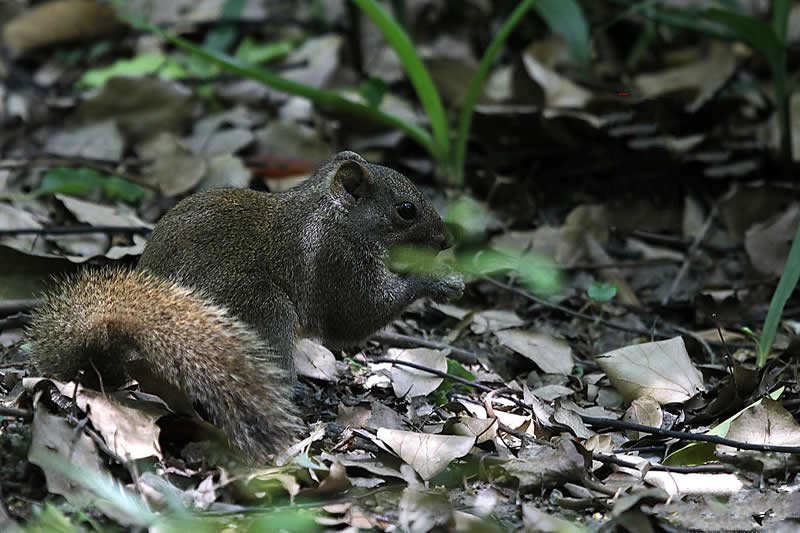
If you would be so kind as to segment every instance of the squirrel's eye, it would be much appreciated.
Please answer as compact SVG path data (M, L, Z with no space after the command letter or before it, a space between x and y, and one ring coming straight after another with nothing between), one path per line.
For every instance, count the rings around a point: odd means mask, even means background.
M416 207L413 203L409 202L402 202L395 206L397 211L401 218L407 220L411 220L415 218L417 213Z

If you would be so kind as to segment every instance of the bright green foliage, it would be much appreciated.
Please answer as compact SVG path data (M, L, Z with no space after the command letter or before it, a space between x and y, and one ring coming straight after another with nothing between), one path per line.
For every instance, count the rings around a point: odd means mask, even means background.
M157 75L161 78L168 80L186 77L189 72L176 60L159 54L145 53L130 59L119 60L107 67L91 69L85 72L78 82L79 85L91 88L100 87L109 79L115 76L138 77L149 75Z
M362 83L359 88L359 93L364 100L370 107L378 108L388 89L387 85L381 78L371 77Z
M522 0L498 31L482 59L475 75L468 88L463 106L459 114L456 137L452 138L449 122L437 90L428 71L405 30L377 0L352 0L375 24L398 55L428 117L430 131L396 115L382 111L378 105L383 96L369 81L362 89L363 103L346 98L336 92L317 88L298 83L256 66L250 53L241 51L240 57L232 57L226 54L217 41L200 46L154 26L146 21L128 19L135 27L155 32L192 55L232 72L258 81L272 88L309 99L321 107L362 116L401 130L431 154L441 174L453 183L462 183L466 148L474 108L481 93L490 68L507 38L529 9L537 5L537 0ZM590 58L590 39L587 25L577 0L550 0L542 3L536 8L552 29L566 38L576 59L585 63ZM234 0L229 0L226 5L234 5Z
M472 392L471 388L446 378L436 390L428 396L438 405L443 405L449 402L449 394L454 390L462 390L465 392ZM467 380L475 380L475 376L464 368L459 362L447 357L447 372L451 374Z
M280 59L287 55L295 48L294 44L287 40L264 43L257 42L246 36L237 48L234 56L241 61L255 65L266 63Z
M80 197L86 196L98 188L102 189L105 195L112 200L119 200L129 203L136 203L147 195L149 191L123 178L116 176L109 176L87 167L51 167L43 178L39 188L33 191L34 196L57 193Z
M758 347L757 366L763 368L773 344L778 325L784 308L789 298L794 291L800 278L800 227L798 227L783 273L773 295L763 328Z
M595 281L587 290L587 294L591 300L602 303L610 301L617 295L617 288L615 284Z

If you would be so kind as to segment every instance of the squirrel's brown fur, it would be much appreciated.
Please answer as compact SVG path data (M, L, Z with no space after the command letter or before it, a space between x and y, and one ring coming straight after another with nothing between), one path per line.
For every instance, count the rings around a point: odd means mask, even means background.
M183 389L189 397L201 404L213 423L221 427L248 461L258 461L290 442L294 433L301 427L291 400L291 382L286 371L275 363L276 356L252 329L230 315L225 309L212 304L198 292L140 271L104 269L84 271L61 284L60 290L47 294L30 327L29 336L35 365L46 375L65 380L75 379L81 369L97 370L105 384L120 384L125 378L123 362L133 357L142 357L151 369L164 380Z
M61 285L61 289L50 294L30 329L33 362L46 374L73 380L81 369L91 374L95 368L105 381L121 381L126 375L125 363L134 356L144 360L154 371L203 405L213 422L222 427L247 459L259 462L288 443L299 423L291 399L294 341L301 336L314 337L337 347L358 342L385 325L416 298L429 297L441 300L461 295L464 282L459 274L396 273L388 268L387 259L394 247L420 246L436 252L450 245L442 219L415 186L403 174L368 162L353 152L340 152L303 184L280 195L237 189L210 190L187 197L157 223L136 271L87 272Z

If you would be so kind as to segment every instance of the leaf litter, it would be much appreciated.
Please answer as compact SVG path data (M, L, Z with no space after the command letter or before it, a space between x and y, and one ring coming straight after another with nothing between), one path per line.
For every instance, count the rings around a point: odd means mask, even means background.
M0 413L0 528L8 521L66 520L85 508L104 524L146 527L155 518L132 503L145 501L164 517L187 506L206 517L312 504L320 511L310 518L321 528L498 530L590 530L615 526L638 530L656 521L670 527L704 530L779 527L797 520L797 454L737 449L722 443L691 443L691 432L755 444L798 447L795 321L788 314L768 367L754 368L754 342L741 328L759 329L797 226L798 188L789 180L772 178L774 167L756 141L775 147L770 122L759 116L758 92L729 91L740 71L759 79L735 44L665 36L672 52L628 61L628 73L604 49L593 67L608 79L629 79L630 86L609 91L581 80L566 43L542 32L521 35L495 67L474 119L465 200L450 203L448 218L466 241L523 264L540 255L551 257L564 273L565 284L549 298L537 295L508 267L492 271L496 284L477 274L462 302L413 306L390 330L420 340L439 339L476 356L460 364L447 348L403 348L372 342L334 352L306 340L297 349L298 403L310 426L275 467L243 472L229 460L214 429L192 415L192 407L159 392L166 405L131 388L106 395L60 384L62 396L76 399L78 413L45 405L23 382L24 341L0 342L0 407L22 409L27 415ZM0 234L0 341L25 323L19 298L32 297L44 277L71 269L70 262L129 261L142 252L147 230L179 197L206 187L248 185L282 191L339 148L352 148L414 176L439 205L448 205L426 156L395 131L254 84L193 68L180 53L147 35L133 35L95 47L108 19L92 28L58 23L63 9L98 17L92 2L61 0L36 15L26 1L9 8L3 43L19 55L3 61L3 71L35 85L0 80L0 230L112 226L142 230L76 234ZM298 37L298 27L286 22L275 34L248 28L246 38L292 42L275 63L287 77L318 87L350 89L350 97L365 100L377 96L352 89L359 68L387 82L380 108L421 123L423 118L391 50L373 28L365 65L355 65L346 33ZM474 2L457 14L432 1L409 8L409 24L448 106L461 99L482 35L430 33L432 21L462 20L478 28L503 17L488 3ZM39 190L47 173L60 166L90 168L144 187L150 193L136 199L90 187L78 198L66 190ZM158 22L193 24L203 35L218 19L220 3L160 2L150 15ZM239 20L270 22L262 3L246 1ZM140 69L130 57L164 57L174 67ZM75 82L112 64L114 76L97 78L96 90ZM397 364L372 362L379 358L410 362L455 376L458 380ZM613 25L598 30L610 44L624 42ZM344 17L343 10L325 4L315 16ZM59 463L78 465L81 476L48 462L54 453ZM601 425L597 418L631 423L630 427ZM64 47L57 58L44 46ZM50 91L42 101L36 83Z

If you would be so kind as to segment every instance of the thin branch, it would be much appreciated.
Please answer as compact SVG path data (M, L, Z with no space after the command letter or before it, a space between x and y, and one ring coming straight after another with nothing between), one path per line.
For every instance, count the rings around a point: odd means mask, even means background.
M478 355L473 352L444 343L444 342L432 340L390 332L383 331L377 333L370 338L376 341L408 347L423 347L440 350L449 350L452 358L463 364L474 364L479 361Z
M152 230L151 228L134 226L54 226L56 227L36 228L28 228L0 229L0 237L32 234L37 235L59 235L80 234L103 233L145 234L149 234Z
M683 280L688 272L692 262L696 256L701 244L705 239L718 212L718 208L715 203L700 230L695 236L686 254L686 257L670 287L661 300L661 305L667 305Z

